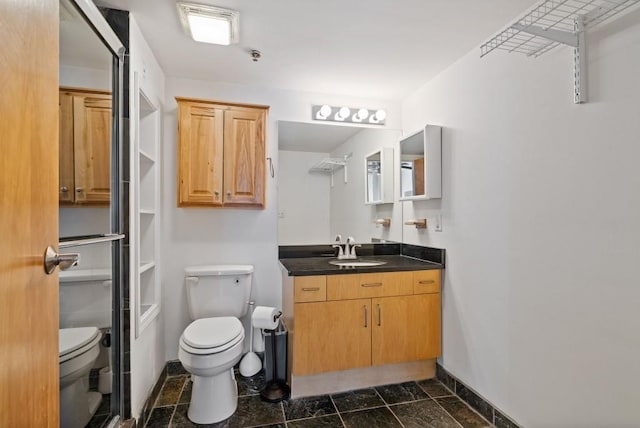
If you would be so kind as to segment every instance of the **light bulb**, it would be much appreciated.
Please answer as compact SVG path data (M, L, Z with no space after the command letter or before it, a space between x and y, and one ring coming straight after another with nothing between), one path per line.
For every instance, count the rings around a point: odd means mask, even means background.
M320 115L324 118L327 118L331 113L331 107L328 105L322 105L322 106L319 111Z
M382 109L380 109L376 111L375 116L378 122L379 121L384 121L386 117L386 111Z
M340 120L343 120L347 118L350 114L350 109L347 107L341 107L339 111Z
M368 109L364 108L362 108L358 110L357 116L360 122L361 121L367 119L368 115L369 117L369 113Z

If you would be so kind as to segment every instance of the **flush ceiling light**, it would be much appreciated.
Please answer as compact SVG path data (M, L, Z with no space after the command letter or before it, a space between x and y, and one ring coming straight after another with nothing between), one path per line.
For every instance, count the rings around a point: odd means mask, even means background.
M177 6L184 31L196 41L222 45L229 45L238 41L239 12L207 5L179 2L178 1Z
M377 109L357 108L341 106L341 107L325 105L312 105L312 119L319 121L330 121L348 123L370 124L381 125L385 125L386 111L382 109Z

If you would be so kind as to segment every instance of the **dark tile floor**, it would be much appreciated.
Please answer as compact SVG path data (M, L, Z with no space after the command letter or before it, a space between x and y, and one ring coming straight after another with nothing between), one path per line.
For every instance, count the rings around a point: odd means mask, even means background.
M196 425L188 420L187 413L192 384L187 375L168 376L145 426L151 428L180 427L242 428L247 427L278 428L326 428L341 427L352 428L417 427L460 428L491 427L490 423L457 397L439 381L432 379L376 387L336 394L290 400L275 404L260 401L259 391L264 383L264 376L260 374L252 378L243 378L237 375L239 393L238 408L235 414L225 421L210 425Z
M96 412L92 418L86 426L86 428L101 428L106 427L108 422L110 419L110 394L106 394L108 395L103 395L102 400Z

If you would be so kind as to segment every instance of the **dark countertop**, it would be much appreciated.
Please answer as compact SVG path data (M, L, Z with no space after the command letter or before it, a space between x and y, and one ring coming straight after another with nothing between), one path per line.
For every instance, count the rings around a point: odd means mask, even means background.
M364 273L374 273L400 271L443 269L443 264L418 259L400 255L375 255L371 256L358 257L357 261L368 261L372 260L381 261L386 261L386 264L377 266L357 267L343 267L330 264L329 261L337 259L331 257L310 257L284 258L280 259L280 263L290 276L332 275L341 274Z

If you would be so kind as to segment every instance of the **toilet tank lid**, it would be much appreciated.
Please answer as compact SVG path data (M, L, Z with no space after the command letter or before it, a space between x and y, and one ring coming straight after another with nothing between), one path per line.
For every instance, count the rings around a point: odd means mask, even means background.
M193 266L185 268L185 272L187 276L220 276L229 275L248 274L252 273L254 269L252 265L203 265L201 266Z

